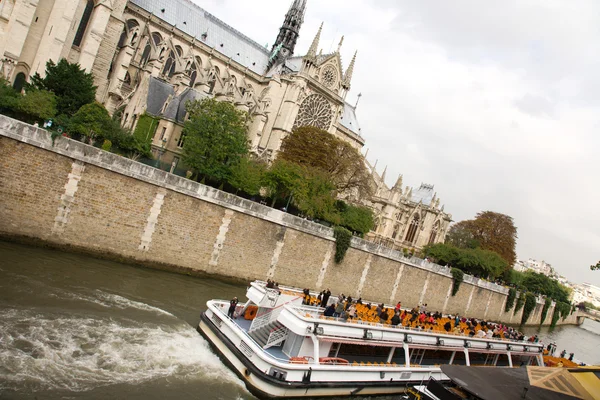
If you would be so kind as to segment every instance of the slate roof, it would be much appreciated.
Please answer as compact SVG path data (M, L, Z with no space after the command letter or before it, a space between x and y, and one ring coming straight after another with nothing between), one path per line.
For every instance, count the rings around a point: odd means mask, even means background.
M181 123L185 122L185 117L186 113L185 106L188 101L210 97L206 93L202 93L191 88L187 88L181 93L170 100L164 112L161 112L167 99L174 94L174 90L173 86L155 77L150 77L147 101L147 112L152 115L159 116Z
M164 104L168 97L174 93L173 86L163 81L153 77L150 77L149 84L147 100L147 106L146 111L151 114L157 116L161 113Z
M341 115L339 120L340 124L351 131L360 136L361 134L360 128L355 112L355 107L354 107L347 103L345 103L342 115Z
M130 2L153 14L167 23L196 38L227 57L231 57L236 62L261 75L266 71L270 51L264 47L206 11L189 0L130 0ZM205 32L207 36L204 41L201 37Z

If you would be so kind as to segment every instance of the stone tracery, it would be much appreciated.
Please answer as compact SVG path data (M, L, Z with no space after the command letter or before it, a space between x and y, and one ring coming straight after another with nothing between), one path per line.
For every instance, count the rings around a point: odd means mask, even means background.
M323 96L316 94L312 94L305 98L300 107L294 124L294 128L302 126L313 126L321 129L328 130L332 119L332 110L330 104Z

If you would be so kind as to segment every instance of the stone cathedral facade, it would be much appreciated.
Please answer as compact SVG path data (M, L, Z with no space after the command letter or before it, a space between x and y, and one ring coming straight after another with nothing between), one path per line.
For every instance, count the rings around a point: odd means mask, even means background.
M78 63L94 76L98 99L111 113L120 112L124 128L134 129L141 115L148 114L160 120L151 133L153 153L164 162L178 164L185 139L182 129L186 116L186 101L208 97L230 102L252 116L247 140L253 153L268 160L274 159L284 137L298 126L310 125L321 128L361 150L365 143L356 115L356 108L345 100L351 87L356 53L344 69L340 55L343 37L334 53L323 54L319 46L321 28L315 33L311 45L303 55L296 55L296 44L305 16L306 0L293 0L273 45L269 50L188 0L0 0L0 73L18 89L36 72L43 75L46 61L64 59ZM420 248L427 243L443 241L451 216L445 213L428 184L416 190L396 186L389 188L385 183L385 173L381 176L371 167L376 196L360 201L372 207L377 215L377 229L368 236L372 239L393 247Z

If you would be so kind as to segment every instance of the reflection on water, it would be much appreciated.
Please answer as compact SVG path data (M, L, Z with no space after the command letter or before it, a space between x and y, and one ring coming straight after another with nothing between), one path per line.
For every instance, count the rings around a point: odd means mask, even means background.
M221 363L195 329L201 311L207 300L215 298L226 299L243 296L245 287L210 279L202 279L124 265L79 255L0 242L0 378L0 398L74 398L97 399L112 398L147 399L252 399L242 382ZM600 364L600 323L587 321L582 327L559 327L552 331L545 328L538 332L543 339L557 341L559 351L564 348L582 362ZM526 333L531 334L538 331L529 329Z

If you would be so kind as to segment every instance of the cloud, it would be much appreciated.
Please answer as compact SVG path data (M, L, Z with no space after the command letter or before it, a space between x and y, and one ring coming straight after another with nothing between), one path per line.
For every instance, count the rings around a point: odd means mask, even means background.
M445 2L418 1L309 0L296 54L305 53L322 20L325 24L320 44L325 53L335 49L343 33L342 59L345 67L357 48L358 54L349 102L354 103L360 91L362 95L357 111L371 162L377 158L380 171L388 164L389 185L402 173L406 184L432 183L454 220L471 219L478 211L491 210L512 215L519 230L518 255L522 258L544 259L574 282L587 281L600 286L600 273L589 271L589 265L600 260L599 211L600 188L596 185L600 172L596 156L600 147L598 132L600 127L600 27L597 23L600 5L596 0L511 0L493 3L468 0ZM259 0L253 2L207 0L201 6L258 42L272 44L291 1L280 2Z

